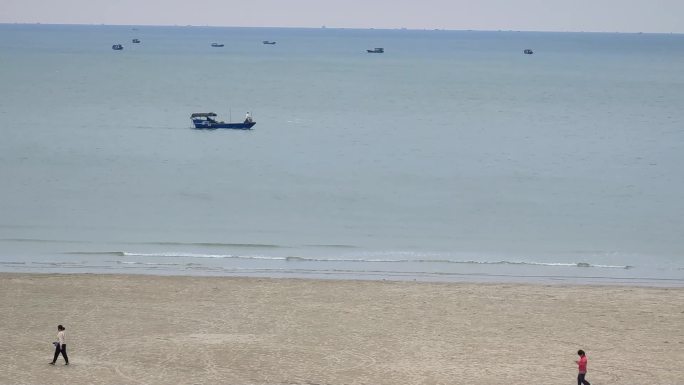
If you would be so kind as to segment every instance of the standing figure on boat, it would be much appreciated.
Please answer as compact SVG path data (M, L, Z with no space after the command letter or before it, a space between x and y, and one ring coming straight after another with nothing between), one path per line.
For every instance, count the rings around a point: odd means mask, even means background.
M246 114L244 123L251 123L253 121L250 112L247 112Z

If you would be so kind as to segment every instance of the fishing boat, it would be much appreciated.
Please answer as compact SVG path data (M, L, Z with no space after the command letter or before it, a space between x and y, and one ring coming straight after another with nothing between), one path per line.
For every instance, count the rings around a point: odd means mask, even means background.
M524 52L524 54L533 54L533 51L530 49L526 49L522 52Z
M112 44L112 49L115 50L123 50L123 46L120 44L114 44L113 46Z
M221 128L228 129L235 129L250 130L256 123L252 119L249 113L244 122L240 123L236 122L225 122L216 120L217 114L212 112L206 113L192 113L190 117L195 129L217 129Z
M137 44L141 42L139 39L135 38L133 40L132 38L132 43L136 43Z
M224 44L218 43L213 43L212 42L211 47L224 47Z
M375 48L373 49L367 49L367 53L384 53L384 48Z
M276 43L275 41L271 41L266 40L262 41L263 44L270 45L275 45Z

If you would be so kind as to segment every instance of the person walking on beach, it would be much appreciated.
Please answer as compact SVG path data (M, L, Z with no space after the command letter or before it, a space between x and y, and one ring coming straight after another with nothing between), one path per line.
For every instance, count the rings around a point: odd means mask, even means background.
M66 349L66 340L65 329L62 325L58 325L58 331L57 335L58 339L58 342L55 342L55 346L56 350L55 351L53 361L49 364L54 365L58 358L60 353L61 353L65 361L65 365L69 365L69 362Z
M577 380L578 385L591 385L585 378L587 370L587 358L583 350L578 350L577 354L579 355L579 360L575 361L578 366L579 371L578 375Z

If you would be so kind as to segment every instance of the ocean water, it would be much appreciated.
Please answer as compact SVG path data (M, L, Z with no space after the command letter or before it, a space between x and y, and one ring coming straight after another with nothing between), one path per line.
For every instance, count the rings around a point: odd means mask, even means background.
M451 281L605 283L684 286L684 35L250 28L0 25L0 272L83 272ZM223 119L237 121L249 110L257 123L253 131L199 131L189 128L191 112L218 112ZM366 48L385 47L385 54L366 54ZM110 49L116 42L125 45L123 52ZM261 45L261 40L277 40L277 45ZM212 41L225 44L224 48L210 48Z

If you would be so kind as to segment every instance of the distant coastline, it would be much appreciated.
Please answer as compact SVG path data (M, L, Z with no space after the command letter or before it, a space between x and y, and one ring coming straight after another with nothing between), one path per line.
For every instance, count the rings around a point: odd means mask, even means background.
M10 26L14 25L27 26L74 26L95 27L152 28L205 28L228 29L279 29L302 30L318 30L322 29L333 30L368 31L368 30L387 31L435 32L466 32L489 33L547 33L570 34L608 34L641 35L684 35L684 32L640 31L610 31L564 30L524 30L502 29L458 29L436 28L406 28L402 27L392 28L364 27L345 27L341 26L337 27L325 26L318 27L308 26L251 26L229 25L199 25L159 24L108 24L86 23L76 23L72 24L66 23L17 22L0 22L0 26Z

